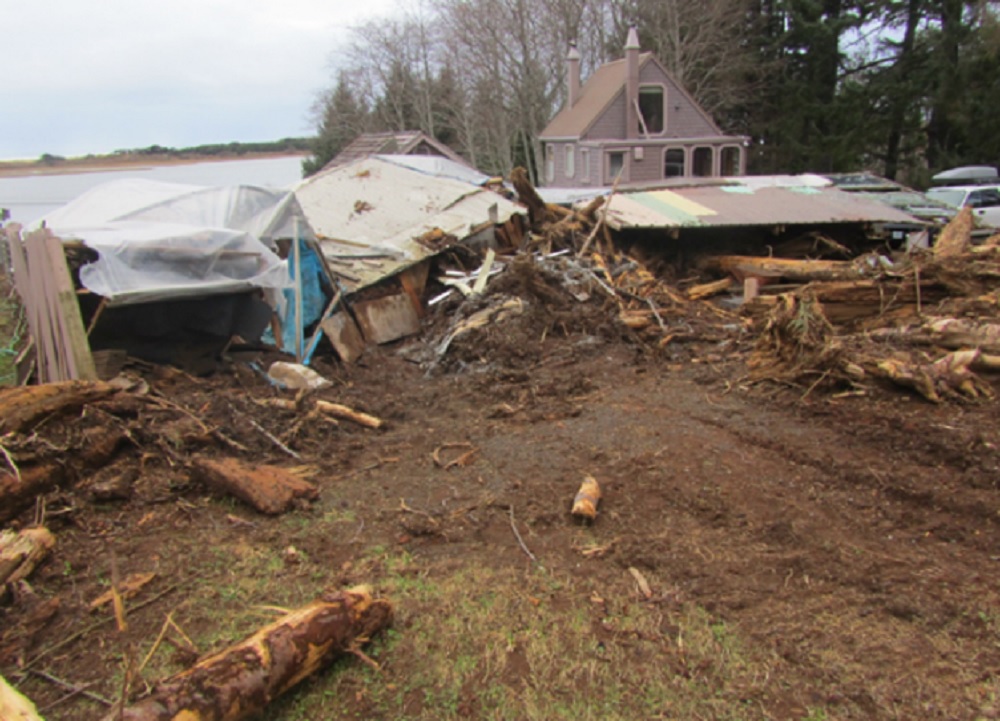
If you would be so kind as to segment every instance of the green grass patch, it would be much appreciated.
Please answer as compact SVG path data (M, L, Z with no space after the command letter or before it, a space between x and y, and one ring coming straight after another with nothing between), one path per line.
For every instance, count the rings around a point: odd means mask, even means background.
M752 653L732 628L699 607L644 604L631 595L629 582L624 573L620 588L607 589L602 603L584 579L536 568L529 572L469 565L446 574L437 569L430 575L412 556L379 548L384 574L379 589L394 602L398 612L393 628L368 644L367 654L382 665L381 672L348 657L269 707L263 719L466 719L587 720L700 718L705 719L760 719L768 717L758 700L762 698L771 658Z

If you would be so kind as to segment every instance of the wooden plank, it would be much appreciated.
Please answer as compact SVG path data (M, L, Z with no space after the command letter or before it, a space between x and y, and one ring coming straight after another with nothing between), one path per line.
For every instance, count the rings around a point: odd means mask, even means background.
M425 288L430 268L429 259L411 267L398 275L399 279L404 291L409 297L419 318L423 318L426 313L422 300L423 293Z
M47 229L43 229L44 246L47 252L48 266L56 293L53 298L57 308L56 312L62 331L63 339L66 345L63 350L68 360L72 375L67 379L80 380L97 380L97 375L79 305L61 241Z
M420 332L420 320L407 294L403 293L368 301L362 301L354 304L354 311L364 337L370 342L381 344L390 342Z
M332 315L329 319L322 321L320 326L328 338L343 362L350 365L359 358L365 349L365 342L355 322L345 310Z

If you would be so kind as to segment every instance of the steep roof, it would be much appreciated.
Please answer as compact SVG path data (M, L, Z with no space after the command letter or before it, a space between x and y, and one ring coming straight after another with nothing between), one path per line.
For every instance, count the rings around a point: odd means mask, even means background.
M374 133L363 133L342 149L323 169L327 169L340 166L376 154L394 154L403 155L408 154L422 143L429 145L440 155L456 162L469 165L464 159L444 144L420 131L413 130L409 131L394 131Z
M627 81L627 62L624 58L606 63L595 70L582 87L577 102L571 107L565 105L542 132L539 138L575 138L583 136L625 88ZM690 102L694 109L703 116L712 128L721 133L714 121L651 52L640 53L638 66L641 73L644 66L650 62L654 63L663 73Z

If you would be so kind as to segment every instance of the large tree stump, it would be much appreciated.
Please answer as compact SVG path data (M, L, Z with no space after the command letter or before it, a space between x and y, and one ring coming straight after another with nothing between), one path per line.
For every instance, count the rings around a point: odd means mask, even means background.
M250 466L232 458L217 460L198 458L192 464L193 477L220 491L230 494L244 501L263 513L274 515L288 511L297 498L316 500L319 491L315 485L303 480L284 468L267 465Z
M259 713L273 700L344 652L354 650L391 622L393 606L385 599L373 599L367 588L357 588L335 594L292 612L237 644L160 683L152 696L126 709L123 718L128 721L236 721ZM117 721L119 715L116 709L104 721Z

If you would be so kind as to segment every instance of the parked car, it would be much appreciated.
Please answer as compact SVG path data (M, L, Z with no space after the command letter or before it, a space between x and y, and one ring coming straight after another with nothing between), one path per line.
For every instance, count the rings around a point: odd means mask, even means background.
M972 207L974 215L978 218L980 224L993 227L1000 227L1000 186L967 185L930 188L925 194L930 198L940 201L956 208L961 208L967 205Z

